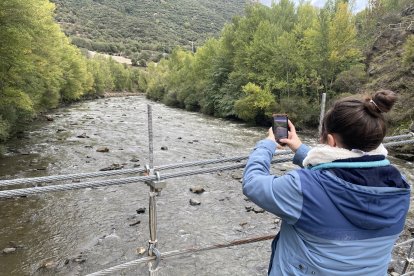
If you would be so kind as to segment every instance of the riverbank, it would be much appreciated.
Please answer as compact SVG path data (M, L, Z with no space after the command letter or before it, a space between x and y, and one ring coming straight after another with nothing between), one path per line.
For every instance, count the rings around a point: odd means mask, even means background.
M106 92L103 97L105 98L112 97L119 97L136 96L145 96L145 93L139 92Z

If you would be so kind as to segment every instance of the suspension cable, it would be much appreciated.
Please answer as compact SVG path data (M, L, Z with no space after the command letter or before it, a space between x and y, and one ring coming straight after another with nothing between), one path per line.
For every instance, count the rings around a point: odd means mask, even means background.
M70 180L85 178L105 177L110 176L129 174L137 174L145 172L147 170L144 168L136 168L134 169L127 169L95 172L61 175L50 176L29 178L23 178L7 180L0 180L0 187L10 186L15 185L31 185L39 183L46 183L59 181ZM184 168L186 167L206 165L213 164L229 162L238 162L244 160L248 158L248 156L238 156L234 157L225 158L217 159L212 159L189 162L185 162L176 164L170 164L158 166L154 166L154 170L158 171L170 169ZM276 156L283 155L292 154L292 151L288 150L276 151Z
M269 235L238 240L236 240L226 243L216 244L204 247L196 247L184 249L175 250L166 252L161 254L161 258L164 259L168 257L172 257L192 253L196 253L216 249L231 247L246 244L268 240L272 239L276 236L274 235ZM156 259L156 256L149 256L132 261L119 265L87 275L88 276L99 276L110 275L122 270L128 268L135 266L139 264L154 260Z
M83 173L51 176L29 178L25 178L6 180L0 180L0 187L15 185L33 185L39 183L45 183L86 178L104 177L111 176L129 174L138 174L144 172L145 168L125 169L120 170L104 171ZM154 169L158 171L164 170L204 165L226 162L235 162L247 159L249 156L237 156L228 158L214 159L180 163L157 166ZM410 138L414 138L414 133L412 132L408 134L395 136L385 137L383 142ZM412 140L408 140L393 142L384 143L384 147L389 147L414 143L414 139ZM276 155L286 155L293 153L289 150L276 151Z
M414 138L414 132L409 132L411 133L401 135L385 137L383 140L383 142L385 142L394 140L398 140Z
M44 193L51 192L73 190L81 189L86 188L93 188L134 183L139 182L143 182L155 180L161 180L179 177L191 176L193 175L210 173L227 170L231 170L245 167L246 163L241 163L239 164L233 164L219 167L215 167L195 170L183 171L177 172L173 172L168 174L160 175L160 177L154 176L145 176L131 177L119 179L114 179L98 181L94 181L79 183L74 183L39 187L16 189L0 191L0 199L5 198L9 198L21 196L25 196ZM289 161L293 158L291 157L272 160L271 164L272 163L280 163Z
M414 139L410 139L412 140L407 140L392 142L384 143L383 145L386 147L390 147L403 145L410 144L414 144Z

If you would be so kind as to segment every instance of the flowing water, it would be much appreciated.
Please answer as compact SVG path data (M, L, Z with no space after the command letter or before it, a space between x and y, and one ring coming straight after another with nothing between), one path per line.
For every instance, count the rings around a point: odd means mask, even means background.
M148 164L148 144L147 103L153 104L154 146L154 166L160 165L217 158L247 155L257 141L265 137L267 130L172 108L150 102L143 97L110 98L81 103L57 110L51 115L55 120L38 122L28 128L23 138L11 141L6 145L5 156L0 159L0 175L2 179L91 172L111 166L121 166L125 168L142 167ZM14 253L0 255L0 275L83 275L142 257L138 252L140 247L147 248L149 237L148 214L148 188L143 182L125 185L52 193L0 201L0 250L10 247L18 247ZM161 252L208 245L276 233L279 225L278 219L267 213L246 212L254 205L242 195L240 180L242 169L167 180L167 187L157 199L158 215L158 247ZM159 273L163 275L265 275L270 254L270 240L257 243L170 258L161 261ZM392 159L410 180L414 180L413 163ZM148 275L148 265L142 264L114 275ZM294 167L289 163L272 165L272 173L279 174ZM197 184L206 190L201 194L193 194L188 190ZM202 204L192 207L189 203L190 199L198 200ZM98 147L107 147L110 152L96 152ZM146 208L145 213L137 214L138 208ZM306 138L307 143L311 143L316 139Z

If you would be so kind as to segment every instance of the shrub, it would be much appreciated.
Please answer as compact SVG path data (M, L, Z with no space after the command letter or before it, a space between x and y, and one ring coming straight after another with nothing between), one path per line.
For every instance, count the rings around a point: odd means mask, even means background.
M360 90L367 79L367 75L363 64L359 64L351 67L349 70L339 73L335 80L333 84L333 89L338 92L346 92L355 93Z

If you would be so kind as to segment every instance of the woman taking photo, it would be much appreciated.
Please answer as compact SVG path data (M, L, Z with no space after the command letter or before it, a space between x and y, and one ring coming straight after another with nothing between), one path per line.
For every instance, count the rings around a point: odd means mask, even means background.
M356 275L371 276L386 275L394 244L403 228L410 201L410 186L398 170L386 159L387 151L381 143L386 134L384 114L390 110L396 100L396 94L391 91L383 90L375 93L372 98L347 98L337 101L325 115L323 121L321 139L322 145L309 149L297 136L294 125L289 121L290 132L287 138L279 141L285 144L295 153L293 163L303 167L279 177L270 174L270 164L277 145L274 135L270 128L268 138L257 143L250 156L244 172L243 183L243 193L260 207L282 218L281 230L272 243L272 251L268 275L325 275L329 276Z

